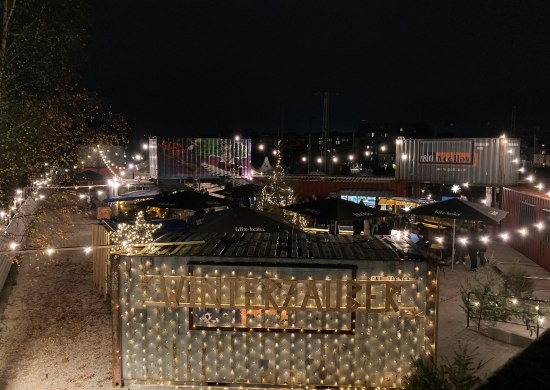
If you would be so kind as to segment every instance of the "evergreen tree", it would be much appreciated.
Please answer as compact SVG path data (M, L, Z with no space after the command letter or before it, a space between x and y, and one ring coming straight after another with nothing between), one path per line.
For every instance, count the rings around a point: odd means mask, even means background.
M265 186L264 186L256 204L256 209L279 215L302 228L307 227L307 221L304 217L292 212L281 209L280 207L296 203L297 200L292 187L285 181L285 172L281 162L281 154L280 149L281 143L279 140L278 144L274 169Z

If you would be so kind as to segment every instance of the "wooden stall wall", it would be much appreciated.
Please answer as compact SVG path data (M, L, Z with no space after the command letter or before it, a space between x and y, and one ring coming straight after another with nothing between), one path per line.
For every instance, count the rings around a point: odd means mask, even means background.
M109 295L109 260L110 252L109 248L101 248L93 250L93 278L94 284L98 289L101 296L106 297ZM109 233L103 225L93 225L92 240L93 246L109 245L110 238L109 237Z
M550 199L546 196L529 189L517 188L503 188L502 201L502 209L509 211L510 214L502 221L502 231L509 231L513 232L513 239L508 243L514 248L550 272L550 242L549 238L550 220L548 220L550 213ZM535 206L535 221L544 223L544 229L539 229L534 226L525 226L528 230L528 234L521 236L517 231L523 227L520 223L520 204L522 201Z
M197 265L189 265L185 257L123 257L118 268L120 279L113 289L114 349L114 384L145 385L194 385L200 389L214 383L268 388L317 386L323 388L358 387L399 387L409 370L409 362L415 356L435 351L435 279L426 262L372 260L344 263L319 259L315 267L296 264L295 259L285 266L267 259L240 265L233 260L219 264L223 259L209 257L210 263L197 260ZM270 291L272 302L285 302L287 284L297 283L296 297L290 305L303 308L299 310L264 310L262 290L268 281L258 282L259 278L272 278L283 285ZM353 287L338 281L348 278L357 283L373 283L371 287L359 289L355 283L354 298L357 302L373 302L357 312L345 309L336 303ZM205 303L209 296L219 300L221 306L232 300L240 309L212 308ZM396 311L381 298L399 290L398 304L404 307ZM332 309L305 308L306 294L319 307L324 304ZM193 278L193 289L183 288L184 278ZM235 280L233 294L228 280ZM189 303L200 298L201 304ZM173 300L166 304L165 298Z

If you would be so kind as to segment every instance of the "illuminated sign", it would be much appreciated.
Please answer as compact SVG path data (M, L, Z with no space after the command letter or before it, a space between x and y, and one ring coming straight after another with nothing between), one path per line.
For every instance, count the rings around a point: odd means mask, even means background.
M326 311L347 312L364 311L373 313L378 312L398 311L402 309L411 309L411 307L400 307L395 297L401 290L401 286L414 284L416 280L402 280L394 278L375 277L365 280L332 280L328 279L320 281L313 279L302 280L288 279L221 277L143 275L141 283L147 286L160 284L163 299L158 301L147 299L143 303L147 306L174 307L226 308L231 310L240 309L279 309L297 311ZM358 299L357 294L361 291L365 292L363 299ZM376 288L380 291L377 295L373 293ZM374 304L380 300L382 304Z
M473 151L473 147L474 145L472 140L458 140L456 141L447 141L444 143L437 141L423 141L419 142L419 162L425 164L458 164L477 165L477 155Z

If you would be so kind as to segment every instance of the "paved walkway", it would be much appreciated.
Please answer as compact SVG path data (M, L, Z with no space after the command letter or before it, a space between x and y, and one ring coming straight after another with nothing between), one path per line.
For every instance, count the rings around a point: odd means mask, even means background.
M550 273L506 244L495 243L488 248L487 257L491 261L489 266L483 267L476 273L469 272L468 260L466 265L454 265L454 270L449 266L440 272L439 283L440 290L439 297L439 314L437 350L439 362L443 359L451 359L459 344L466 345L470 351L475 351L474 360L486 362L480 371L480 376L486 377L499 368L517 353L521 351L523 347L499 341L490 337L497 337L506 334L526 340L530 337L530 333L522 326L498 324L492 330L485 326L480 332L473 323L470 328L466 328L466 314L462 307L462 300L460 294L461 286L466 286L468 282L474 284L478 280L497 277L502 272L507 272L514 268L518 268L527 273L534 280L534 297L541 299L550 299Z

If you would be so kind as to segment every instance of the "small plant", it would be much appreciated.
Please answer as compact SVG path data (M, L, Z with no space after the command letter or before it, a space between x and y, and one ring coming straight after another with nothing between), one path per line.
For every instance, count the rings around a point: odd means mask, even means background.
M528 278L528 274L524 271L518 268L514 268L508 272L502 274L503 281L502 290L502 294L509 296L519 298L529 299L533 297L534 288L532 280Z
M491 275L487 275L475 278L473 283L469 281L460 289L464 309L471 319L477 319L479 329L482 321L497 322L509 322L514 318L521 321L532 334L537 330L536 322L541 314L541 310L530 301L533 297L533 282L524 271L515 268L510 271L502 274L500 278Z
M458 349L454 351L454 355L452 361L445 359L439 367L431 360L425 357L421 357L414 361L412 366L413 370L410 376L405 379L405 390L468 390L473 389L481 383L481 379L475 374L486 362L474 363L474 359L472 355L477 351L477 347L471 354L467 347L459 343Z
M504 296L498 294L502 284L502 279L491 275L483 275L475 278L473 282L468 281L465 286L461 287L460 291L464 310L468 312L470 317L478 319L478 329L480 326L481 320L485 320L493 322L501 321L505 322L511 320L510 304L509 300Z

